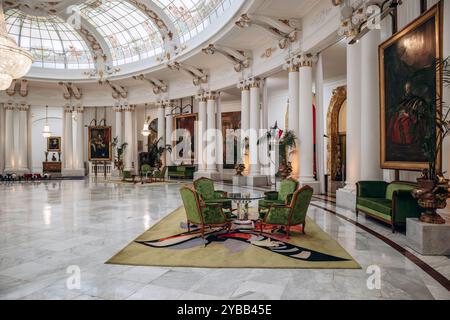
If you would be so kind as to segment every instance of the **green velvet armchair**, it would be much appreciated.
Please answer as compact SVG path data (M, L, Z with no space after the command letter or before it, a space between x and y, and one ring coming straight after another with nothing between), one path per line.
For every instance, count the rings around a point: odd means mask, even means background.
M302 230L305 235L306 217L313 193L313 189L309 186L305 186L294 192L290 204L286 205L280 205L274 204L270 205L268 212L265 215L260 224L261 234L263 231L265 226L269 225L272 226L281 226L285 228L287 237L288 239L290 236L290 227L298 225L302 225Z
M161 181L164 181L165 179L166 174L167 170L167 166L164 166L161 171L156 170L153 174L153 178L156 180L157 179Z
M422 210L418 204L417 200L413 198L411 192L416 186L414 183L400 182L387 183L383 181L359 181L357 184L357 195L356 214L358 218L359 212L363 212L367 215L384 222L390 225L394 233L397 226L406 226L406 218L420 218Z
M280 191L271 191L265 192L265 199L259 201L258 206L258 211L260 215L260 218L263 218L265 214L271 205L286 205L291 202L292 196L297 189L299 185L298 181L291 178L287 178L289 179L282 180L280 184Z
M185 186L179 190L180 192L185 209L187 218L188 232L191 232L191 225L195 225L200 227L202 237L204 240L205 234L205 227L225 227L229 231L231 228L232 223L228 215L224 212L221 203L214 203L204 204L195 189L189 186Z
M211 203L218 203L222 204L223 208L231 210L232 208L232 200L226 199L227 193L223 191L215 190L214 187L214 181L207 178L203 177L194 181L194 186L196 191L197 191L201 198L206 204Z

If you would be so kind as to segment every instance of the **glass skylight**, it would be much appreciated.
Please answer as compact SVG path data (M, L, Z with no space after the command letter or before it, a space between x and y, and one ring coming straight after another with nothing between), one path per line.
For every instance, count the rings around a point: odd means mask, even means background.
M122 1L89 1L80 7L82 15L93 25L104 38L110 48L114 65L120 65L137 61L163 53L163 43L161 35L159 31L151 20L144 13L128 2Z
M232 0L153 0L165 13L173 22L177 30L181 43L186 42L201 32L210 24L221 16L231 5Z
M89 69L94 68L94 65L91 53L85 42L73 27L57 17L38 17L30 16L16 9L10 9L5 14L7 28L7 32L14 37L19 46L29 50L33 55L35 59L33 66L38 67L64 69Z

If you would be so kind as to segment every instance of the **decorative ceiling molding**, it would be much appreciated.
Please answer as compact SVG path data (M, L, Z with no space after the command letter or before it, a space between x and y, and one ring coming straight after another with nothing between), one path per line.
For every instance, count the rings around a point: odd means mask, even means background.
M298 34L300 30L300 21L293 19L288 20L284 19L277 19L265 16L246 13L247 14L242 14L235 24L241 28L247 28L253 25L257 26L261 28L273 36L278 40L278 44L281 49L286 49L289 43L295 43L298 39Z
M28 87L29 82L25 79L13 79L9 88L5 91L8 96L15 96L17 92L21 97L27 97L29 92Z
M54 0L50 1L36 0L4 0L4 6L5 10L10 9L18 9L29 15L36 16L44 17L53 16L63 12L67 11L69 7L79 4L86 0Z
M158 94L163 93L167 93L168 91L168 85L162 80L157 79L153 78L147 78L142 74L141 74L137 76L133 76L133 79L141 81L145 81L151 84L153 88L153 93L157 95Z
M82 98L82 94L81 89L77 88L72 82L59 82L58 84L61 88L63 92L63 98L66 100L70 100L72 97L76 99L76 100L80 100Z
M121 98L125 99L128 97L128 93L127 89L123 87L108 80L106 80L105 83L109 85L111 88L113 92L112 91L112 96L114 99L118 99Z
M216 52L221 54L233 63L234 69L236 72L240 72L244 69L249 68L252 60L249 54L242 50L238 50L222 46L215 44L209 44L207 47L202 49L203 53L210 55L214 55Z
M193 83L195 86L199 86L202 84L206 84L208 81L208 74L202 69L178 62L175 61L167 64L167 67L172 70L177 71L182 71L184 72L193 78Z

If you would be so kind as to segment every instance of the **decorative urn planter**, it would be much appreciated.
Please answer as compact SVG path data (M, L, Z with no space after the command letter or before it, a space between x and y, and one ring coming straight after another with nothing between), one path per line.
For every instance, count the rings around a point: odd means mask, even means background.
M414 189L412 192L413 197L417 199L420 206L425 209L425 210L419 220L426 223L435 224L444 224L447 222L437 213L437 209L444 209L447 205L447 201L449 198L449 180L439 176L437 180L433 180L422 178L417 179L418 183L418 188Z
M283 180L288 178L291 175L292 171L292 166L290 162L286 163L287 162L282 162L279 167L279 172Z

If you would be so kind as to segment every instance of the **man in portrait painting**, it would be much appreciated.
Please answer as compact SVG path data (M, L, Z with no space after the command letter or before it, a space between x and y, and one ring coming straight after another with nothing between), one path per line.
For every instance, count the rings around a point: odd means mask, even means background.
M110 159L110 136L109 132L110 128L91 128L90 137L90 159L101 160L106 160Z
M436 108L432 107L436 98L436 41L435 19L431 18L384 49L384 94L385 102L384 117L385 129L385 162L407 162L422 163L427 161L427 157L422 148L430 134L433 130L426 121L421 121L426 113L436 113Z

